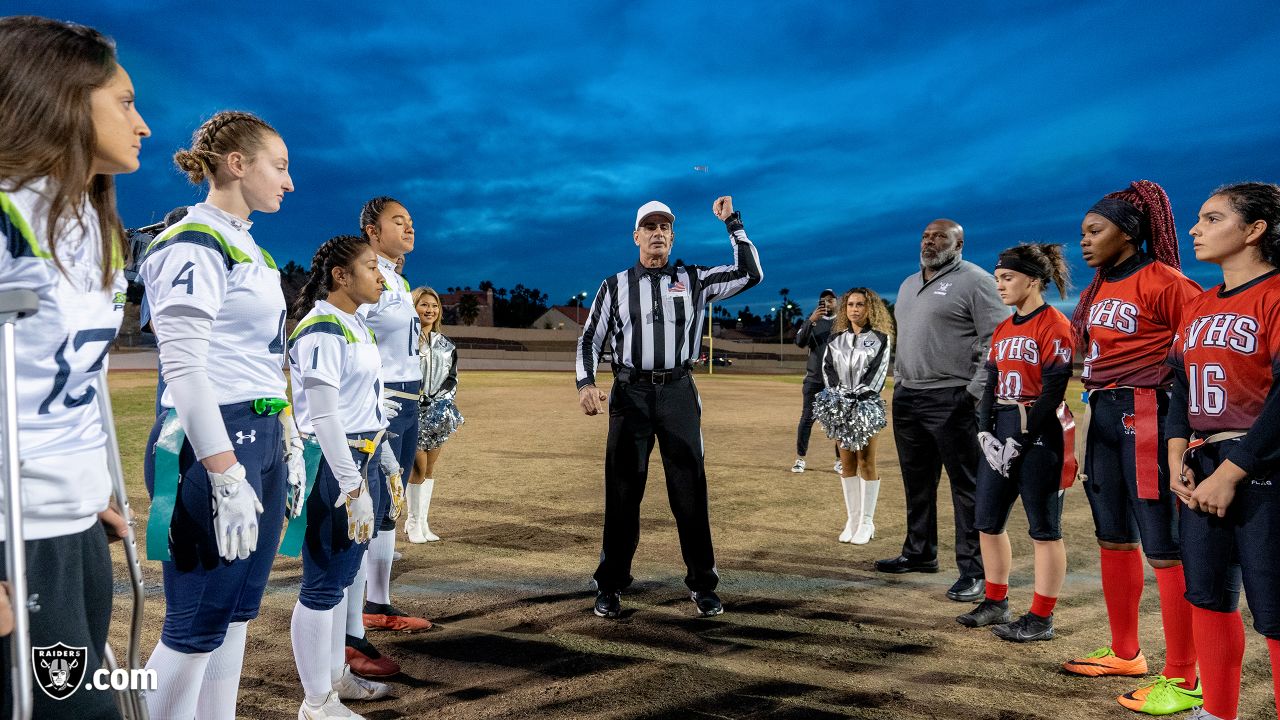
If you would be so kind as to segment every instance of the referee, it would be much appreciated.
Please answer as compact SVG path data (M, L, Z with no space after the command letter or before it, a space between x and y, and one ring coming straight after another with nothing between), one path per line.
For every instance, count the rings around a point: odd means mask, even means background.
M675 217L667 205L653 200L638 208L633 236L639 251L639 263L605 279L597 292L577 348L576 373L580 404L586 415L596 415L607 408L610 420L605 460L605 519L600 563L594 575L597 591L594 613L612 619L620 614L620 592L632 583L631 564L638 543L640 506L646 484L649 456L657 439L665 471L668 496L676 522L691 598L704 618L724 611L715 590L719 580L712 547L700 420L701 404L689 370L699 351L703 318L708 301L730 297L759 283L762 278L758 254L744 232L740 213L733 211L732 198L724 195L713 203L713 213L725 222L734 248L734 264L710 267L669 263ZM596 387L595 368L606 343L612 352L615 377L612 398Z

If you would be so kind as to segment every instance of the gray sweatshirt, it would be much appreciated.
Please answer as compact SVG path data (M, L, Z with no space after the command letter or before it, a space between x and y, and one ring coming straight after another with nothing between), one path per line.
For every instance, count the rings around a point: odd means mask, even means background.
M978 266L959 258L943 267L926 284L921 271L905 278L899 290L894 310L898 333L895 357L895 383L914 389L925 389L964 386L976 398L980 398L986 378L984 363L994 328L1011 313L1000 301L993 276Z

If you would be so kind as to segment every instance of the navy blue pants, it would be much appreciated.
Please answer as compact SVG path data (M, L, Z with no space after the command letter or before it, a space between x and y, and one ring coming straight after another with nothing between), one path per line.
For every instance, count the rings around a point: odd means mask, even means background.
M1036 540L1049 541L1061 539L1061 517L1064 497L1060 487L1063 458L1063 436L1060 425L1055 423L1046 435L1021 448L1021 455L1015 461L1009 478L1001 476L984 461L979 463L977 477L975 524L978 531L994 535L1004 531L1014 503L1020 496L1028 520L1030 537ZM1002 443L1021 431L1020 413L1015 405L997 405L995 409L995 435Z
M416 401L403 398L391 398L398 404L399 414L389 421L388 433L396 435L389 440L392 451L395 453L404 475L402 482L406 483L416 455L419 426L419 407ZM375 507L375 517L381 520L374 530L395 531L396 521L390 518L391 500L389 492L383 492L383 503ZM418 395L421 388L421 381L385 383L386 389Z
M196 460L190 443L185 440L179 455L180 482L170 529L170 560L162 563L167 606L161 639L167 647L183 653L209 652L221 646L229 623L248 621L258 616L260 603L279 544L284 515L287 468L283 456L283 430L277 415L260 415L253 411L251 401L220 408L237 460L245 467L246 478L265 509L259 518L258 548L247 559L227 561L220 557L214 535L210 483L203 465ZM164 416L158 417L148 441L144 470L148 492L154 494L154 448Z
M303 573L299 600L303 606L313 610L327 610L337 606L343 599L344 590L352 584L361 564L368 543L357 543L348 537L348 515L345 507L334 507L340 493L338 482L327 461L321 460L314 486L305 504L306 530L302 551ZM385 480L376 457L351 448L350 452L360 473L366 473L368 487L374 507L378 507L386 495ZM349 436L353 439L373 439L375 432Z
M1268 638L1280 640L1280 563L1275 555L1280 545L1280 471L1261 478L1250 477L1240 483L1225 518L1190 509L1180 503L1182 556L1187 589L1186 599L1195 606L1217 612L1231 612L1237 608L1241 587L1246 591L1256 630ZM1203 446L1194 451L1187 463L1200 481L1206 478L1225 460L1238 440Z
M1090 391L1092 415L1086 443L1085 472L1087 479L1084 484L1094 520L1096 537L1101 541L1113 543L1139 543L1148 559L1175 560L1180 559L1177 502L1170 489L1164 427L1168 406L1168 394L1157 391L1159 437L1157 451L1159 500L1140 499L1137 494L1133 393L1128 389Z

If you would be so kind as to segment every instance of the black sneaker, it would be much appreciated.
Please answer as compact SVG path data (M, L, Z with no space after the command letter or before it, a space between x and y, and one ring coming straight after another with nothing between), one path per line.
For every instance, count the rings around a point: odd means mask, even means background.
M608 592L604 591L597 592L594 608L594 614L600 617L607 618L617 618L621 612L620 599L620 592L616 591Z
M701 592L693 591L690 596L691 600L695 603L699 612L702 617L712 617L723 613L723 607L721 601L714 591L705 591Z
M991 628L994 635L1004 640L1012 642L1024 642L1050 640L1054 638L1054 632L1052 615L1044 617L1028 612L1015 621Z
M996 601L985 599L971 611L956 617L956 621L962 625L972 628L1003 624L1010 622L1011 618L1007 600Z

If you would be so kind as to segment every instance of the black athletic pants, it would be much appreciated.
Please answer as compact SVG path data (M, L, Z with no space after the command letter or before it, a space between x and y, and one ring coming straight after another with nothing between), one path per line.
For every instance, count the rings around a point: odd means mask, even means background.
M632 584L631 565L640 535L640 506L645 490L650 453L657 440L665 472L668 497L677 527L682 555L687 568L686 585L694 591L714 590L718 583L709 522L707 486L700 423L701 404L692 377L688 376L662 384L615 381L609 401L609 428L605 464L605 516L600 563L594 577L601 592L621 590Z
M816 383L810 382L807 377L802 387L803 404L802 412L797 429L797 438L796 442L797 456L802 458L806 456L810 441L812 428L815 421L813 413L813 403L817 394L823 390L824 384L820 382ZM835 452L835 459L839 459L838 448Z
M976 401L963 386L933 389L911 389L897 384L894 389L892 412L895 441L903 479L907 508L907 533L901 554L913 560L936 560L938 545L937 520L937 495L942 469L946 468L950 483L955 519L956 564L963 577L980 578L984 575L975 520L976 473L981 454L976 438Z

